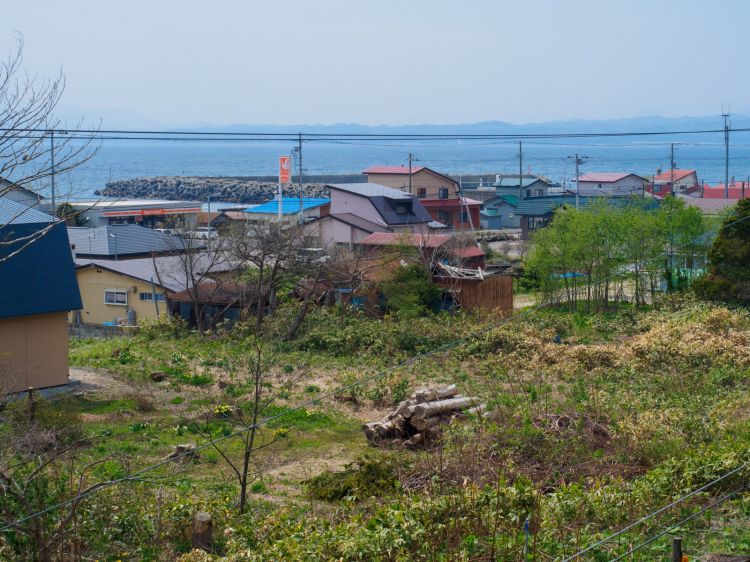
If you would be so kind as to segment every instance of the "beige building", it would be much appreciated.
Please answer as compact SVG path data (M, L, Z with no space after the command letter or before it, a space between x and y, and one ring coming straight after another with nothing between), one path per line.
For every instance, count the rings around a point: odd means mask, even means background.
M81 304L65 225L60 223L51 227L52 217L11 199L0 197L0 231L4 243L0 245L0 394L67 384L68 378L68 331L67 318L69 311L79 309Z
M409 185L411 185L411 193L421 200L457 199L459 195L459 187L458 182L429 168L422 166L412 167L410 179L409 168L405 166L373 166L363 172L368 178L368 182L375 183L409 192Z
M33 388L42 388L63 385L68 382L68 332L67 311L55 313L0 319L0 395L6 392L18 392Z

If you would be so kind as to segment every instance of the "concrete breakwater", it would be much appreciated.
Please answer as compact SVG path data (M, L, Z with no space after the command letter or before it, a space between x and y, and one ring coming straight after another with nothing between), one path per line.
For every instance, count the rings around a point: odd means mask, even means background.
M95 195L108 197L176 200L208 201L209 193L213 201L244 203L255 203L264 202L274 198L277 192L277 185L272 177L206 177L184 176L156 176L107 181L104 189L95 192ZM312 176L303 179L303 193L309 197L326 197L329 191L324 187L328 183L365 182L365 177L361 175L324 176ZM299 194L296 183L283 189L284 196L297 197Z

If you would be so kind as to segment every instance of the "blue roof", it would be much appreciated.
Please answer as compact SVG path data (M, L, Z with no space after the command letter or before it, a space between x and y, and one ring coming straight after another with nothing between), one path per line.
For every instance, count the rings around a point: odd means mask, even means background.
M242 212L260 214L278 214L278 200L274 199L260 205L247 208ZM282 197L281 203L282 213L284 215L298 213L300 212L300 199L291 197ZM326 204L330 203L330 199L322 198L302 198L302 209L306 210L322 206Z
M51 226L49 222L39 223L7 224L0 226L0 257L0 318L18 317L57 312L65 312L82 308L81 300L65 224L61 222Z

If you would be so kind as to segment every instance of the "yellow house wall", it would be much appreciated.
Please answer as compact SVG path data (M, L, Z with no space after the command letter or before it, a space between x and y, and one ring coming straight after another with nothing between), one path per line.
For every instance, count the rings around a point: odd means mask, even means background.
M81 321L85 323L99 324L112 321L116 318L126 318L128 309L136 310L136 321L157 318L154 301L140 301L139 293L152 292L152 284L103 269L89 268L77 271L77 277L83 305L80 315ZM128 295L128 306L105 304L104 299L105 289L125 290ZM163 317L167 312L167 304L164 300L158 302L159 314ZM157 285L156 293L165 293ZM71 321L74 321L75 313L71 313Z
M439 190L442 186L448 189L448 199L454 199L458 197L458 184L435 174L428 170L422 170L412 174L412 193L418 196L418 189L423 187L426 191L426 197L423 199L439 199ZM408 186L409 180L408 175L398 174L368 174L368 181L408 192Z
M25 390L30 387L41 388L66 384L68 380L68 325L66 312L43 314L16 318L0 319L0 395L6 392L16 392Z

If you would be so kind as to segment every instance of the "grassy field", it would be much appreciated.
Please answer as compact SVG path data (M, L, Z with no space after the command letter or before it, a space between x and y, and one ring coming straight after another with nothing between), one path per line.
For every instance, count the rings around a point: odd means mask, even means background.
M263 351L263 396L275 397L261 416L275 418L261 427L262 440L271 444L255 452L249 511L238 515L236 478L224 458L241 457L241 441L227 437L240 427L232 411L249 408L252 388L247 381L255 346L241 329L204 338L172 326L152 327L132 339L74 340L69 361L86 383L86 392L38 405L38 417L73 426L88 439L77 453L70 473L97 462L87 479L114 479L164 459L179 444L206 446L190 463L168 463L133 482L107 488L81 504L76 517L80 550L105 560L204 560L199 554L189 554L190 517L197 510L209 510L216 522L215 556L236 560L546 560L567 555L750 459L750 317L745 313L682 298L664 300L658 308L590 315L558 311L536 312L507 323L491 317L436 316L423 319L379 320L327 311L314 311L296 342L266 342ZM424 452L367 448L360 423L377 419L418 386L457 383L463 394L479 395L488 407L486 415L450 425ZM742 494L679 530L691 555L750 549L750 531L746 523L750 503ZM605 552L617 552L705 505L714 496L744 481L745 472L642 527ZM643 550L637 559L648 560L667 553L668 537ZM406 366L387 370L409 356L442 346L448 349ZM24 542L10 536L3 548L22 551ZM378 376L367 384L336 390L369 376ZM27 405L21 401L11 407L19 416ZM61 488L51 496L62 499L70 491ZM154 371L165 374L161 382L152 381ZM225 437L215 448L209 442Z

